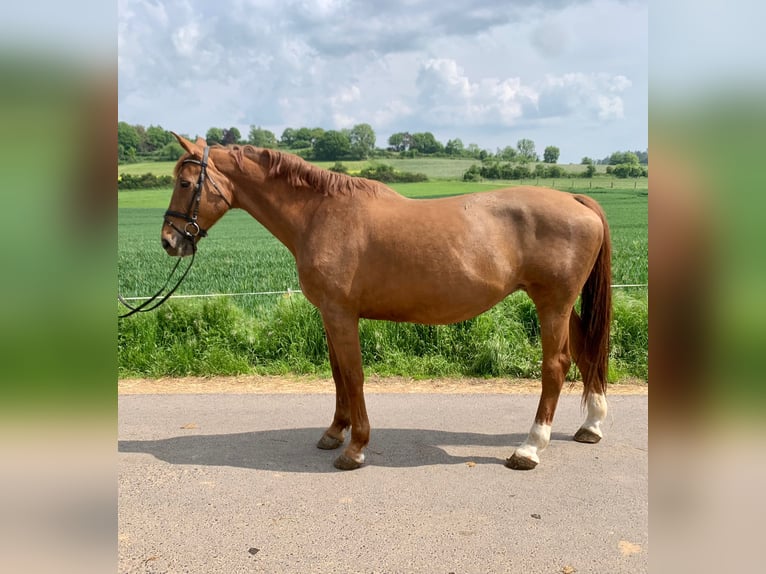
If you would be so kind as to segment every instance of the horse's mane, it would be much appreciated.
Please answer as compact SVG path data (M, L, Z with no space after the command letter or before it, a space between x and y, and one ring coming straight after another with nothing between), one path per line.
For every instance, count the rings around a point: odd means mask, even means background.
M257 148L250 145L229 147L229 152L237 163L241 170L245 170L243 158L247 158L267 168L268 176L274 178L285 178L289 184L295 187L308 187L326 196L350 196L362 194L373 197L390 191L387 187L375 181L351 176L326 170L311 164L299 157L294 155L267 148Z

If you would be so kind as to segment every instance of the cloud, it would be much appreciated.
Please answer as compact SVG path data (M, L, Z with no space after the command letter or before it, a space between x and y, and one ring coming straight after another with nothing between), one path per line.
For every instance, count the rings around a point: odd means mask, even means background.
M623 115L623 102L620 93L628 89L632 84L629 79L621 75L614 76L603 73L590 74L578 73L571 73L560 76L547 75L540 88L540 99L538 109L539 117L558 118L573 116L596 118L603 120L621 119Z
M547 18L536 27L530 35L530 43L540 54L546 58L556 58L561 56L565 53L570 41L570 37L568 29L561 23L559 18L555 17Z
M631 86L630 80L622 75L571 73L558 76L546 75L543 80L526 83L519 77L500 79L491 77L474 80L468 77L462 67L452 59L429 59L422 63L417 79L419 113L436 126L459 125L496 125L512 126L524 121L528 123L573 117L607 120L621 119L624 112L622 99L620 94Z
M635 62L645 62L645 52L634 31L609 32L624 20L636 21L636 2L625 4L611 0L556 1L524 0L512 3L493 0L474 5L448 0L391 0L382 4L352 0L228 0L218 3L189 0L118 0L119 98L120 120L201 134L211 127L237 126L243 134L254 124L280 133L286 127L317 126L333 130L365 122L381 133L399 131L443 131L456 138L473 131L474 142L502 127L541 125L572 120L616 126L641 113L632 130L645 125L645 76L635 69Z

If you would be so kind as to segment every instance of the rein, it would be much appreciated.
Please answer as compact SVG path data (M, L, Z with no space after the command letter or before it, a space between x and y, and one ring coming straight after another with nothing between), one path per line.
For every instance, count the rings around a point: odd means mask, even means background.
M170 274L161 288L145 302L135 307L131 306L122 295L118 293L118 300L130 311L117 317L121 319L128 317L136 313L152 311L164 303L176 290L184 280L192 266L196 255L196 246L194 241L197 236L203 237L207 236L207 231L199 226L197 220L202 192L207 177L218 193L231 208L231 205L211 178L206 174L207 162L210 148L205 146L202 161L192 158L186 159L183 163L192 163L202 166L194 193L186 213L167 210L164 215L164 222L169 225L191 243L192 249L192 254L189 264L173 287L163 296L163 292L168 286L180 264L182 258L179 257ZM181 218L187 222L182 229L175 225L168 217Z

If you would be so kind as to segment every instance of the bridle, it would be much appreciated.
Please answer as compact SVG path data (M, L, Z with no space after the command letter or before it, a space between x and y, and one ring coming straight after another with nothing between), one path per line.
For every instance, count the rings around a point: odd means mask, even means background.
M202 193L206 179L212 184L218 194L231 209L232 206L215 182L207 173L208 159L210 148L206 145L201 161L191 157L184 160L182 164L193 163L201 166L201 170L194 191L186 213L169 210L164 213L164 223L171 227L192 244L192 256L187 267L176 283L166 294L162 294L170 282L179 266L182 258L179 257L168 278L163 285L156 293L143 303L135 307L131 306L122 295L118 294L118 300L131 311L117 317L124 318L139 312L147 312L155 309L164 303L175 291L183 281L193 265L197 250L195 240L197 236L201 238L207 236L207 230L200 227L197 221ZM186 222L183 228L178 227L169 217L182 219Z
M189 158L183 161L182 164L193 163L201 166L199 177L192 197L186 213L179 212L171 210L167 210L164 215L164 222L186 238L188 240L192 242L193 252L196 252L196 246L193 239L198 236L203 237L207 236L207 230L203 229L198 225L197 220L202 192L207 174L207 162L210 148L206 146L203 153L203 157L201 161L194 158ZM182 229L175 225L168 217L174 217L182 219L186 221L186 225ZM211 178L211 181L218 191L220 195L220 192Z

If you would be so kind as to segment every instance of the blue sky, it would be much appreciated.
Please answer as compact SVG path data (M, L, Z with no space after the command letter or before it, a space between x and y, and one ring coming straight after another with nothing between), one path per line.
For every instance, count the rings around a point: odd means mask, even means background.
M387 0L383 2L344 0L223 0L215 3L201 0L118 0L118 41L119 119L133 124L154 125L195 136L212 127L236 127L246 136L252 124L271 130L279 137L285 127L345 128L368 122L376 132L378 147L384 147L391 133L431 131L443 143L454 137L493 151L527 137L534 140L539 154L549 144L561 148L560 162L579 162L584 155L601 158L616 150L645 150L648 142L648 22L646 1L592 0L533 0L468 2L448 0Z

